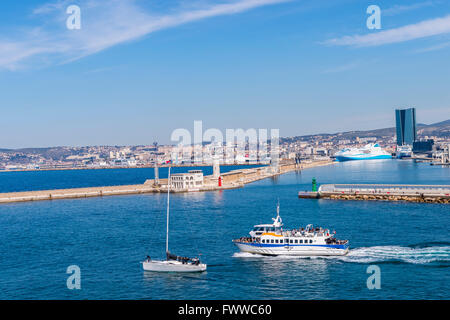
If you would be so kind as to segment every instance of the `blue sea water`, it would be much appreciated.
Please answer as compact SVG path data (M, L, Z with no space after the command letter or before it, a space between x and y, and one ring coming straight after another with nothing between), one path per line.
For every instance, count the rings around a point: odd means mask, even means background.
M7 204L0 205L0 299L449 299L450 273L450 206L442 204L423 204L400 202L343 201L298 199L298 190L310 190L313 176L320 183L387 183L450 184L450 168L398 160L375 160L339 163L329 166L310 169L256 182L239 189L204 193L174 194L171 198L171 233L169 246L172 252L181 255L195 255L199 253L208 265L207 272L199 274L158 274L142 271L140 263L148 253L155 258L164 258L166 194L153 194ZM338 238L350 240L351 251L347 256L326 258L268 257L240 253L230 240L247 234L254 224L269 223L276 214L276 204L279 198L281 206L281 215L286 228L295 228L311 223L336 230ZM71 265L78 265L81 270L81 290L68 290L66 268ZM381 271L381 289L369 290L366 285L368 276L367 269L370 265L377 265ZM51 185L50 177L43 173L41 182ZM91 175L96 171L86 171L86 180Z

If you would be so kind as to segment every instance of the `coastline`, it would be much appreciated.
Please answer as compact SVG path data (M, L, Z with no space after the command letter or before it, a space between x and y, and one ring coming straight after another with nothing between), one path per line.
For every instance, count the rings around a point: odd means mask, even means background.
M0 204L5 203L22 202L48 200L69 199L133 194L156 193L167 192L167 179L160 179L160 185L154 185L154 181L150 179L143 184L94 187L61 189L0 193ZM273 172L271 167L262 167L234 170L223 174L227 179L222 186L218 186L217 180L210 176L204 176L204 186L194 189L170 190L174 193L199 192L216 191L241 188L250 183L294 171L299 170L332 164L332 161L325 160L299 164L288 164L280 165L278 172Z
M7 172L30 172L51 171L55 171L78 170L101 170L124 169L130 169L151 168L155 168L155 165L143 165L141 166L116 166L94 167L78 167L56 168L30 169L24 169L4 170L0 170L0 174ZM173 167L171 168L177 167L181 167L179 168L186 167L199 167L212 166L209 164L180 164L176 165L172 164L163 164L158 166L158 168ZM250 163L235 163L231 164L221 164L221 166L265 166L268 164Z

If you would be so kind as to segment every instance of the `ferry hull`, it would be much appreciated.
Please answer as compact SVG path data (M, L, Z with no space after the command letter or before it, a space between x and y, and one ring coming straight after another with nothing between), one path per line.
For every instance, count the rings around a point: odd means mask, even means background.
M275 256L279 255L300 256L342 256L347 254L349 250L348 245L293 245L295 246L287 245L289 246L279 245L279 246L259 244L255 243L242 243L234 242L241 252L245 252L264 255L268 255Z
M392 159L392 156L390 155L380 155L376 156L363 157L351 156L336 156L336 160L340 162L356 160L368 160L387 159Z
M400 152L397 154L397 158L400 159L406 158L410 158L412 157L411 153L404 152Z
M201 272L206 271L207 266L204 264L192 265L194 264L184 264L180 262L176 261L146 261L142 263L144 271L163 272L185 272L189 273L194 272Z

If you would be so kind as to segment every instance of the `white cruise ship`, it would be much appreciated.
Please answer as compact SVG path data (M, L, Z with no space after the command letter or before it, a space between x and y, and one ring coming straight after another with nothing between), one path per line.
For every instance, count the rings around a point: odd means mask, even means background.
M277 256L278 255L305 256L339 256L346 255L349 250L349 244L348 240L338 240L334 238L335 232L331 233L328 229L324 229L320 227L314 227L310 224L303 228L288 230L283 230L281 217L279 215L279 205L277 208L277 217L273 219L273 224L267 224L255 225L252 231L250 231L250 237L243 237L233 240L234 244L243 252L265 255Z
M390 154L381 148L378 143L374 144L368 144L361 148L346 148L336 153L335 156L337 161L361 160L384 159L390 159L392 158L391 154Z

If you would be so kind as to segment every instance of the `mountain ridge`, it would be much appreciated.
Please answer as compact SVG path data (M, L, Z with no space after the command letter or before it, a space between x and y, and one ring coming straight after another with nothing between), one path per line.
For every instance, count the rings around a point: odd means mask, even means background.
M396 132L396 127L389 127L385 128L366 130L357 130L341 132L333 133L324 133L307 135L281 138L282 141L287 141L295 139L306 138L310 137L311 138L319 136L329 137L330 136L337 136L341 139L351 139L357 137L363 138L366 137L377 137L377 138L389 136L394 136ZM433 136L437 136L450 137L450 119L439 122L430 124L424 124L420 123L416 124L417 132L419 136L424 135Z

